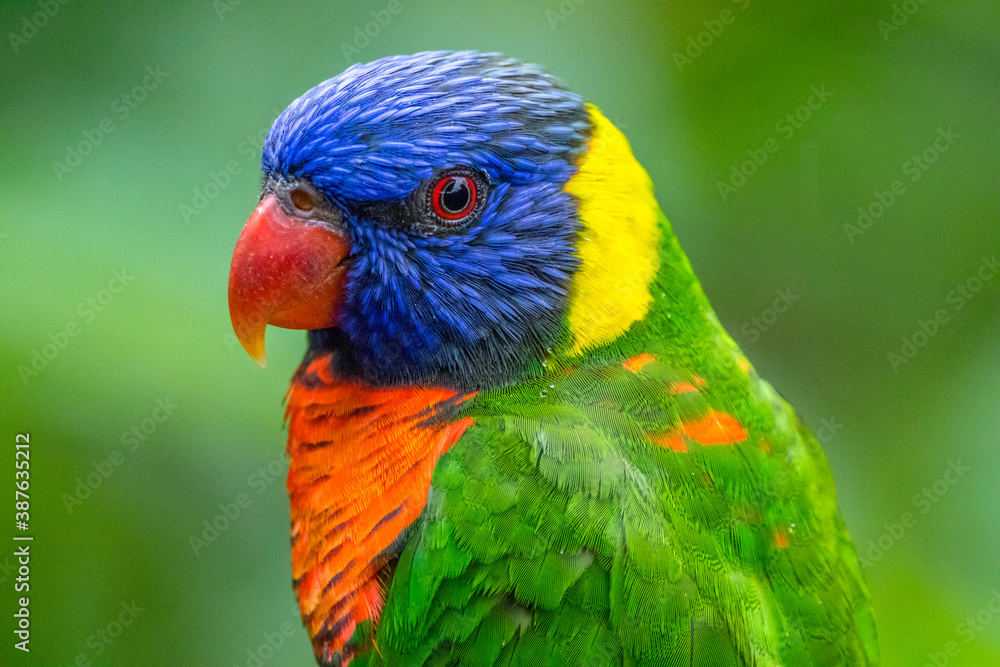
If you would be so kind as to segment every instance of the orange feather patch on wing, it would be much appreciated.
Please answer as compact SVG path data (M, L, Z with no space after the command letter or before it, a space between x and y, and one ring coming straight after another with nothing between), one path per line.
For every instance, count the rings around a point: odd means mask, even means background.
M655 357L650 354L645 353L632 357L622 364L625 369L633 373L638 373L648 363L655 360Z
M778 529L775 529L774 534L774 541L777 548L783 549L788 547L789 545L788 535L786 531Z
M682 426L684 434L690 438L704 445L732 444L746 439L747 435L741 424L732 416L722 412L714 411L705 417L695 422L685 422Z
M747 439L747 433L740 423L731 415L717 411L713 411L706 416L696 421L682 422L680 427L663 434L652 436L651 440L657 444L681 452L688 451L685 438L695 441L703 445L710 445L733 444Z
M377 621L384 601L383 588L377 576L392 556L384 552L419 515L425 506L433 469L439 457L453 445L473 421L467 418L451 423L440 417L441 412L470 397L440 388L371 388L333 378L329 355L314 359L293 383L288 396L289 439L287 449L290 459L288 490L291 499L293 579L304 624L312 638L317 657L328 661L339 650L346 665L354 650L347 645L360 621Z
M687 452L688 450L686 443L680 433L676 432L672 432L654 438L653 441L660 445L678 452Z

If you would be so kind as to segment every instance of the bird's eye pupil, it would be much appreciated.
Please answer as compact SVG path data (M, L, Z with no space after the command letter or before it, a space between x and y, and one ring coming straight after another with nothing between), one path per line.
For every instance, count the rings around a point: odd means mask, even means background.
M465 175L450 175L440 179L434 189L432 200L434 211L439 217L449 221L457 221L469 215L475 207L476 201L476 185L473 179Z
M293 189L290 194L290 199L297 209L304 211L312 211L315 207L315 203L311 195L303 189Z
M452 177L444 187L441 202L445 210L451 212L457 212L462 210L467 205L470 195L469 189L463 177Z

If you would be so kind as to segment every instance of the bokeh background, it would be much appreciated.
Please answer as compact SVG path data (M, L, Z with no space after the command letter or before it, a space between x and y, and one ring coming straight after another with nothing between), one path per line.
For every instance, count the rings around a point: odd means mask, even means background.
M281 400L304 346L302 333L271 329L266 371L243 354L230 331L225 289L232 247L258 196L260 141L276 114L306 89L357 61L444 47L495 50L543 65L597 105L627 133L720 317L761 373L777 386L820 434L837 481L842 511L868 568L885 665L1000 665L1000 409L1000 277L991 263L1000 251L1000 76L1000 12L994 1L942 3L919 0L640 2L573 0L484 4L422 0L272 3L256 0L160 3L4 2L0 5L0 459L0 499L13 496L14 434L32 434L31 654L13 650L13 541L0 554L0 665L310 665L312 655L294 609L290 579ZM10 499L0 503L0 543L16 533ZM771 311L780 292L792 305ZM858 227L859 206L874 214Z

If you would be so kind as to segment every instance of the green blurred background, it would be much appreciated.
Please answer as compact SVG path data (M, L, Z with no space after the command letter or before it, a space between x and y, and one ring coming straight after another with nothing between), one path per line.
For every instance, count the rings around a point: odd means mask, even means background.
M444 47L495 50L543 65L597 105L627 133L720 317L751 359L820 433L838 484L840 506L868 568L885 665L1000 665L1000 621L988 607L1000 585L999 278L987 262L1000 250L1000 76L1000 13L996 2L759 2L755 0L662 3L579 0L480 4L421 0L279 3L251 0L150 5L4 1L0 7L0 424L0 498L13 496L14 433L31 432L32 653L13 650L13 541L0 555L0 663L135 665L311 665L311 651L295 612L290 577L281 400L305 345L302 333L271 329L266 371L242 353L230 331L226 294L229 260L237 235L257 200L260 140L278 111L308 88L354 62ZM2 502L0 540L15 533L12 502ZM732 170L776 147L742 184ZM888 357L916 335L915 356L894 366ZM885 211L853 232L861 205L878 213L880 197ZM191 544L212 520L224 528L203 544ZM793 303L782 313L770 312L778 291ZM803 109L815 87L830 98ZM940 309L946 322L928 326Z

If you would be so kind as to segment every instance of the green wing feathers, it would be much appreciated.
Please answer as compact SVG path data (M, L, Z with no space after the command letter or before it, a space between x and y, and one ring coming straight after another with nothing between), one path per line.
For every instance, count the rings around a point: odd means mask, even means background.
M781 398L735 355L724 375L701 378L675 369L653 352L634 364L591 363L554 372L540 381L480 395L464 414L476 422L437 465L427 506L398 562L368 665L755 665L864 665L877 663L872 617L859 565L836 508L832 480L819 446ZM689 427L728 415L741 430Z

